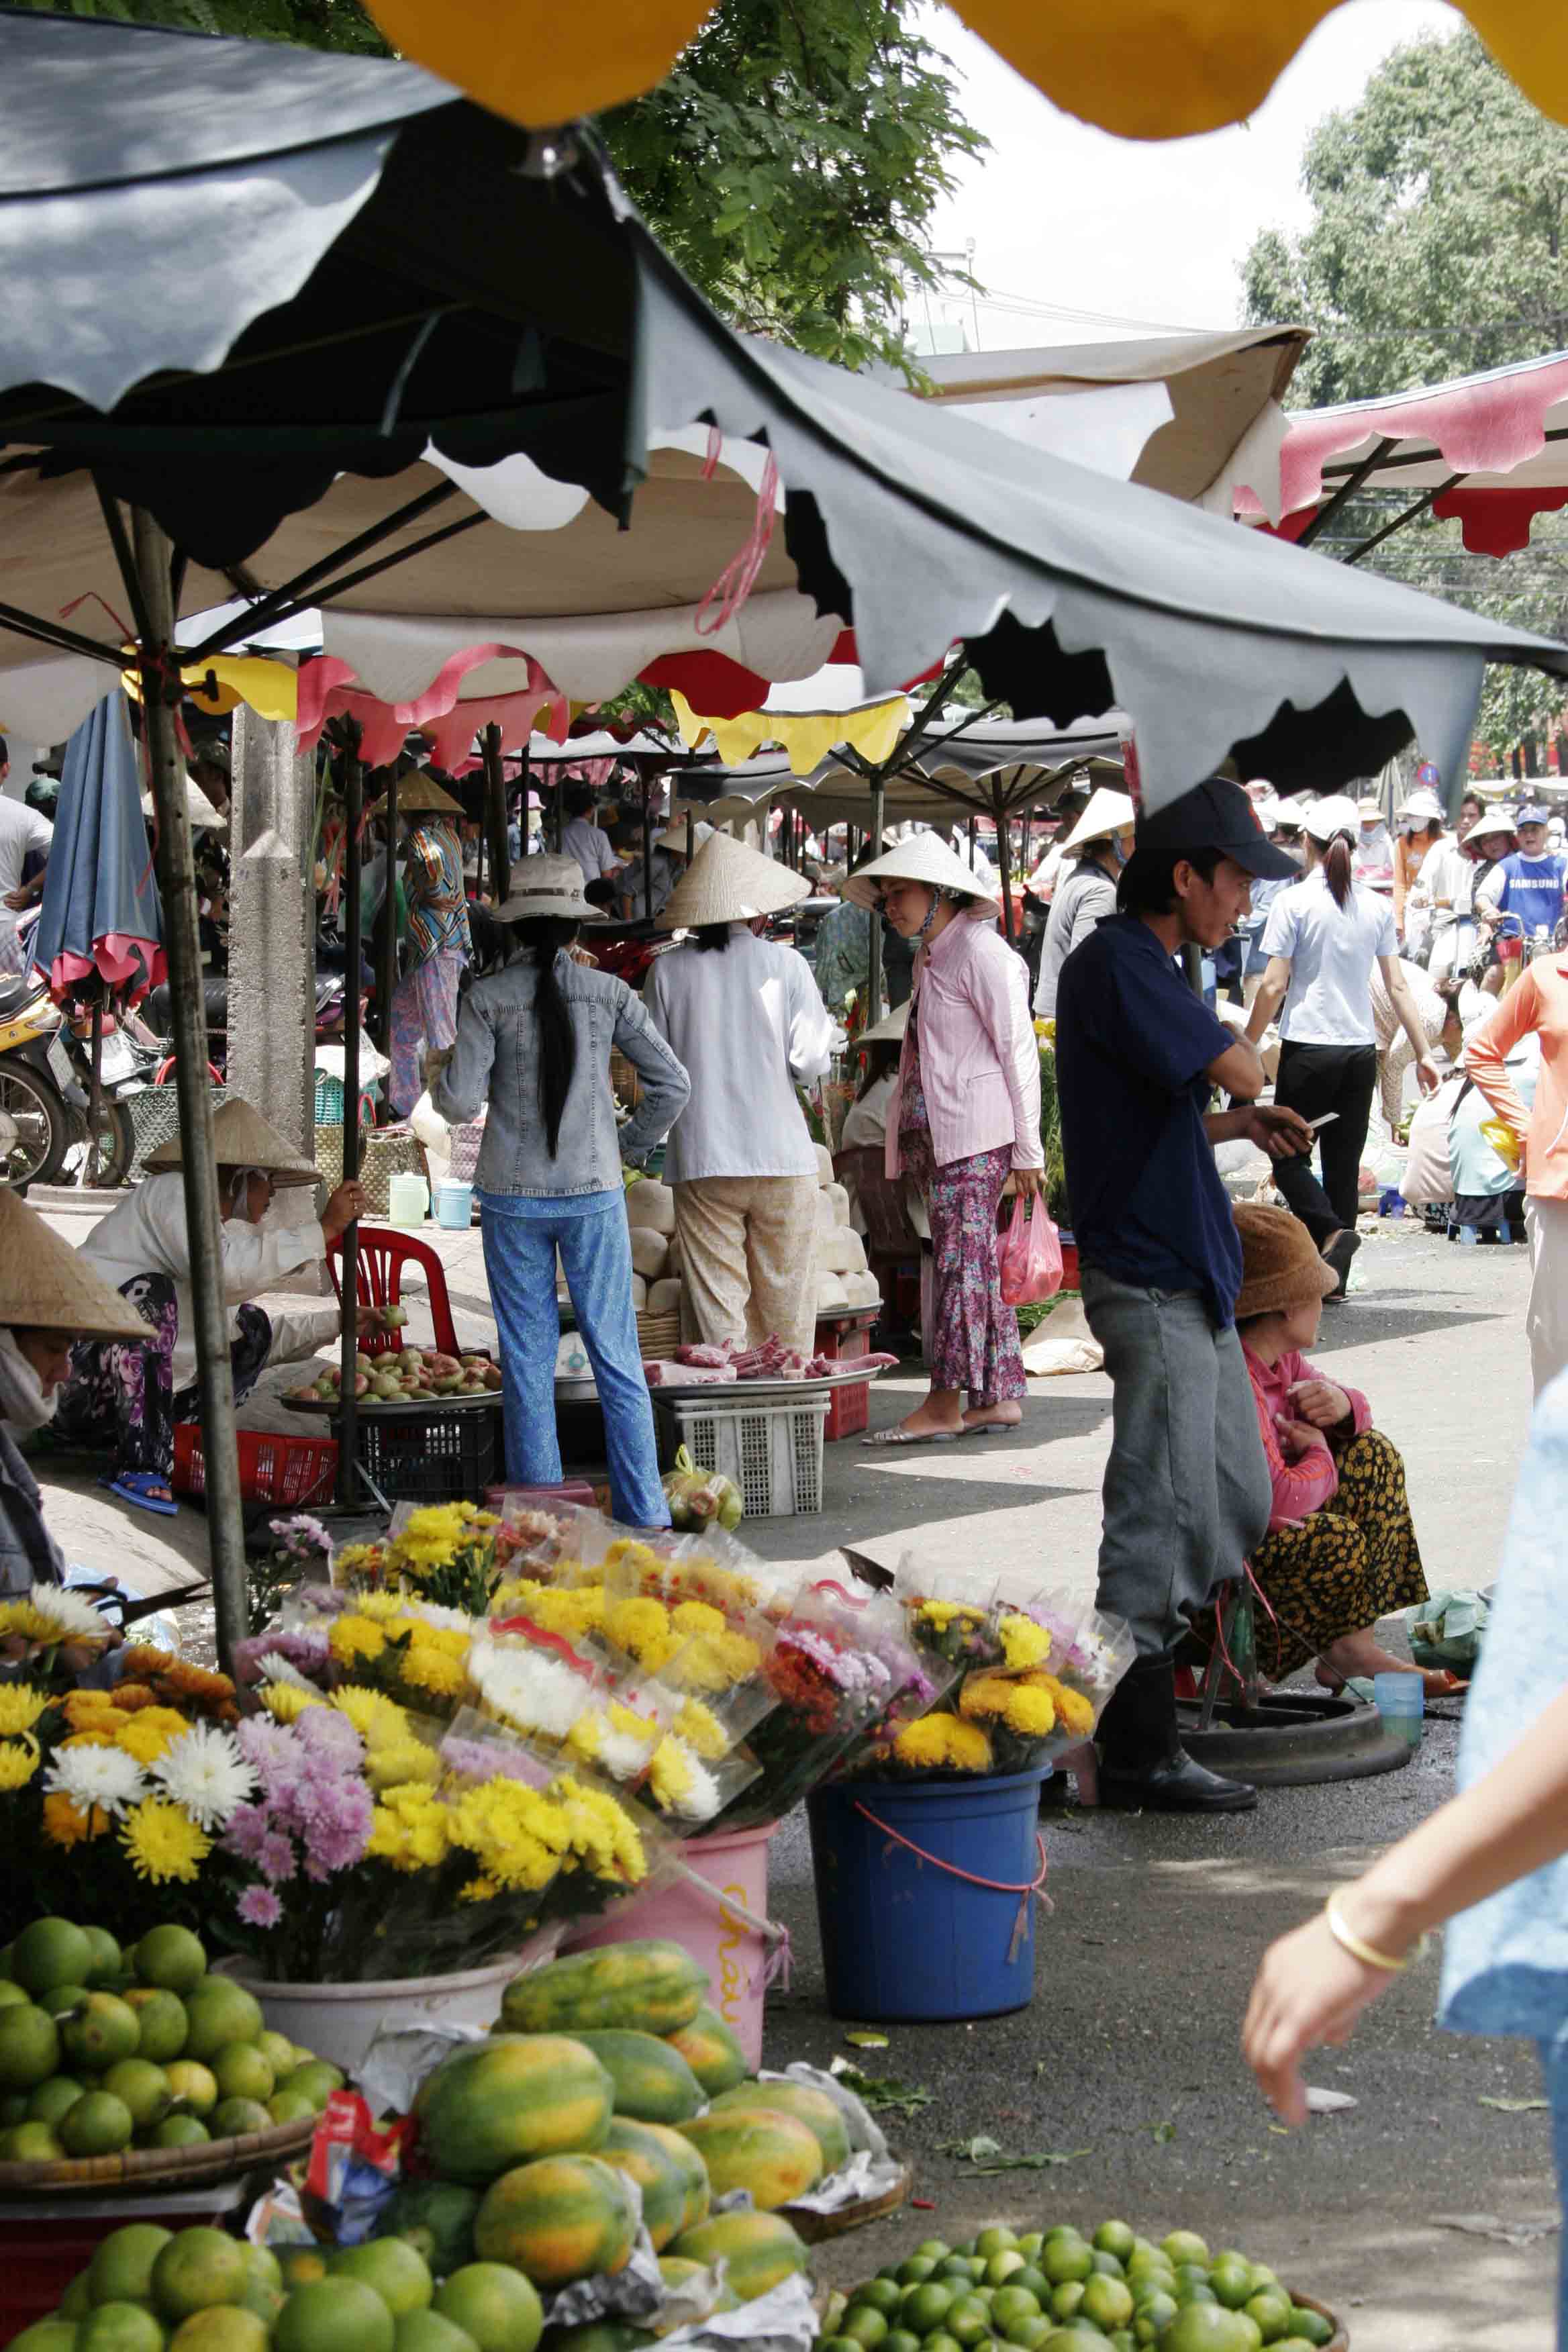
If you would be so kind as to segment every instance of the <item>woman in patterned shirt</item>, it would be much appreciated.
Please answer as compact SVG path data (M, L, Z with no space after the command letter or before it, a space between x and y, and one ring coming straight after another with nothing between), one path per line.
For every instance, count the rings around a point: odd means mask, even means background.
M423 1053L448 1051L456 1039L459 978L472 953L458 824L462 813L459 803L428 775L408 778L399 788L398 813L414 820L404 842L405 875L409 909L407 929L408 967L392 997L390 1101L397 1116L409 1114L424 1088Z

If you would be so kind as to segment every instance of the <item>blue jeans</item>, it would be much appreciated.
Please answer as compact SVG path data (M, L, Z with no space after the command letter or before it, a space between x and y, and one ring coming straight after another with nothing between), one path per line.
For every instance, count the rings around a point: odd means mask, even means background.
M629 1232L619 1190L607 1192L549 1197L479 1192L486 1273L497 1321L502 1374L507 1475L513 1483L548 1486L563 1478L553 1396L559 1333L554 1257L558 1247L580 1330L592 1365L605 1421L613 1516L633 1527L667 1527L670 1517L658 1474L651 1400L643 1375L632 1296Z

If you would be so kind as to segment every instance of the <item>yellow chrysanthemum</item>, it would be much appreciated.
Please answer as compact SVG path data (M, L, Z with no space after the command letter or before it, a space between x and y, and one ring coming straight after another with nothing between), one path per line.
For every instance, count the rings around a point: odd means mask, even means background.
M606 1549L604 1564L607 1570L624 1564L636 1574L658 1573L660 1566L659 1556L645 1540L617 1537Z
M1012 1680L1002 1675L971 1676L960 1698L960 1711L966 1717L1004 1723L1011 1730L1025 1738L1046 1738L1056 1728L1057 1714L1053 1695L1037 1675Z
M416 1738L393 1739L381 1746L372 1746L364 1760L363 1773L374 1790L384 1792L397 1786L415 1784L433 1785L441 1777L442 1764L438 1752Z
M163 1884L175 1879L188 1884L197 1877L200 1865L212 1849L212 1842L177 1804L164 1799L148 1798L132 1809L121 1825L119 1837L137 1874Z
M451 1843L473 1854L483 1874L501 1889L538 1892L554 1877L567 1843L567 1825L561 1808L543 1793L508 1779L499 1779L468 1790L449 1808L448 1823Z
M106 1730L111 1735L119 1727L123 1717L114 1699L109 1694L96 1691L78 1690L68 1694L63 1702L63 1709L70 1733L97 1728Z
M495 1900L502 1891L496 1882L482 1873L465 1884L458 1891L457 1899L460 1902L473 1904Z
M939 1710L920 1718L901 1729L892 1745L896 1760L909 1767L928 1768L941 1767L965 1771L984 1772L990 1769L992 1760L990 1742L981 1727Z
M367 1853L372 1858L385 1860L405 1873L440 1866L449 1849L447 1811L426 1786L404 1783L387 1787L374 1808Z
M548 1794L563 1810L571 1853L595 1875L616 1884L638 1884L647 1875L647 1863L641 1835L632 1819L607 1791L586 1787L571 1774L563 1774L551 1783Z
M357 1574L378 1571L384 1559L384 1547L378 1544L360 1543L342 1547L333 1554L332 1566L334 1580L342 1586Z
M42 1807L42 1824L45 1836L51 1843L63 1848L69 1848L102 1834L109 1825L109 1816L97 1807L93 1808L90 1816L62 1793L45 1795Z
M531 1614L532 1605L548 1588L536 1580L520 1578L507 1580L497 1587L491 1597L490 1612L491 1617L503 1617L515 1614Z
M109 1747L118 1746L118 1732L122 1718L116 1717L108 1724L95 1724L78 1732L74 1732L60 1743L63 1748L71 1748L93 1746Z
M353 1665L362 1660L374 1662L384 1649L386 1637L381 1626L366 1617L353 1613L339 1617L332 1624L328 1637L330 1653L341 1664Z
M22 1733L0 1743L0 1791L13 1791L27 1784L37 1771L41 1759L41 1751L37 1741L27 1733Z
M733 1689L757 1673L763 1660L760 1647L748 1636L721 1627L720 1633L705 1633L686 1642L663 1670L678 1688L714 1695Z
M731 1742L724 1726L699 1699L688 1698L675 1720L674 1729L704 1761L718 1761L727 1754Z
M190 1722L175 1709L155 1706L142 1710L122 1720L113 1744L143 1764L149 1764L163 1754L173 1740L191 1729Z
M463 1660L438 1649L412 1646L399 1667L403 1681L407 1685L437 1697L454 1697L462 1692L467 1678Z
M645 1596L625 1599L605 1611L605 1629L611 1639L648 1670L657 1672L675 1654L680 1644L671 1632L668 1613L658 1601Z
M1048 1692L1053 1701L1058 1719L1064 1730L1079 1738L1088 1738L1094 1729L1094 1709L1091 1701L1085 1696L1066 1686L1055 1675L1041 1674L1030 1678Z
M286 1684L268 1684L260 1688L258 1695L261 1703L275 1721L286 1726L291 1724L309 1707L327 1703L320 1693Z
M60 1630L57 1622L30 1602L18 1601L0 1604L0 1636L19 1634L30 1641L47 1643L58 1640Z
M382 1624L402 1614L405 1607L405 1598L401 1592L386 1591L355 1591L353 1613Z
M359 1685L346 1685L332 1694L329 1704L346 1717L357 1732L368 1741L376 1736L400 1737L407 1732L406 1713L384 1694Z
M658 1743L653 1753L649 1766L649 1783L655 1801L661 1810L678 1808L681 1800L689 1794L695 1779L690 1758L679 1740L667 1735Z
M0 1685L0 1736L14 1736L29 1732L51 1703L48 1695L25 1684Z
M1050 1654L1050 1634L1030 1619L1017 1613L1002 1617L998 1629L1003 1647L1005 1664L1011 1670L1042 1667Z
M721 1612L707 1601L689 1600L679 1602L672 1611L671 1622L677 1632L689 1637L721 1633L726 1630L724 1618Z

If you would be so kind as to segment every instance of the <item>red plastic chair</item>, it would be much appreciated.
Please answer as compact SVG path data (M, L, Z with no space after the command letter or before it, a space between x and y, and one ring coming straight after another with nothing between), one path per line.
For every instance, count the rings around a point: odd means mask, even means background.
M358 1238L358 1295L361 1305L383 1307L400 1305L403 1266L414 1263L424 1270L436 1348L455 1356L458 1350L443 1264L435 1247L397 1232L360 1225ZM368 1356L396 1351L407 1344L405 1331L387 1330L361 1337L359 1349ZM328 1264L336 1295L342 1298L341 1261L343 1244L340 1236L329 1248Z

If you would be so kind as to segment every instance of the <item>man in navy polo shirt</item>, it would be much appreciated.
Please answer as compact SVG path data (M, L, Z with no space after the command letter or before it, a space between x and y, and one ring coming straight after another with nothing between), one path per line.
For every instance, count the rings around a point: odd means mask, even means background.
M1067 959L1059 981L1056 1050L1066 1169L1087 1317L1113 1382L1113 1439L1104 1481L1098 1603L1131 1624L1139 1657L1107 1706L1100 1727L1106 1801L1179 1811L1231 1811L1253 1807L1257 1790L1204 1769L1179 1746L1173 1659L1189 1619L1239 1567L1268 1527L1272 1497L1252 1389L1233 1320L1242 1272L1241 1247L1212 1147L1221 1140L1250 1139L1279 1160L1310 1149L1311 1133L1297 1112L1251 1107L1266 1079L1255 1047L1218 1020L1184 982L1174 959L1182 946L1217 947L1248 911L1251 879L1300 878L1294 860L1268 841L1241 787L1213 778L1140 823L1118 889L1119 910ZM1214 1088L1224 1088L1246 1107L1211 1113Z

